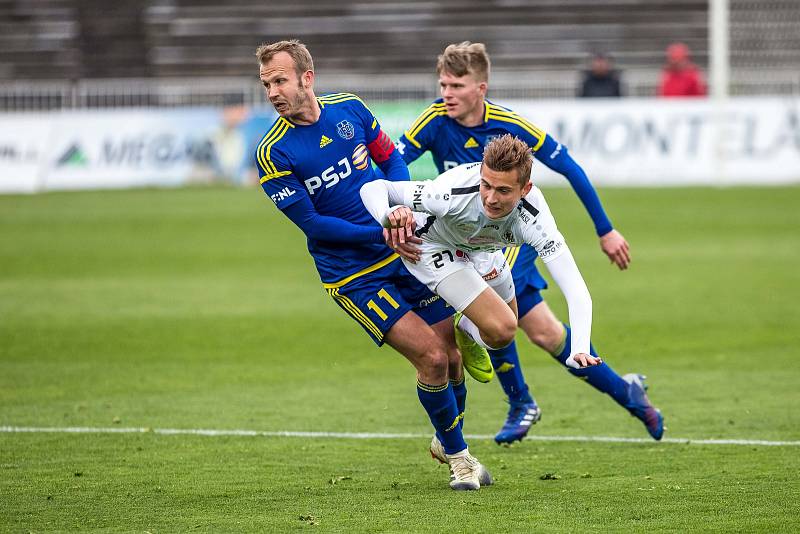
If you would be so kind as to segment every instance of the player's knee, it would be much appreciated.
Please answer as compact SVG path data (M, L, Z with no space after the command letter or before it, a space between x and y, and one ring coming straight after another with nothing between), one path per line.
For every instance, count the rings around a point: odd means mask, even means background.
M559 324L547 325L546 327L530 332L526 332L531 342L546 351L551 352L560 344L563 337L563 327Z
M513 342L517 327L516 322L510 321L502 321L493 326L489 331L480 333L489 346L499 349L507 346Z
M449 362L449 357L447 352L443 346L436 345L427 349L420 360L422 369L419 370L431 378L435 378L444 380L448 376Z

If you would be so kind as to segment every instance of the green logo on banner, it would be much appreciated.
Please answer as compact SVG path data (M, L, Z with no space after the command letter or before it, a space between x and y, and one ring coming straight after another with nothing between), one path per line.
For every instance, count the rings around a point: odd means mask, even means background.
M87 157L78 145L76 143L69 148L65 152L59 159L56 166L63 166L67 165L72 166L85 166L89 164Z

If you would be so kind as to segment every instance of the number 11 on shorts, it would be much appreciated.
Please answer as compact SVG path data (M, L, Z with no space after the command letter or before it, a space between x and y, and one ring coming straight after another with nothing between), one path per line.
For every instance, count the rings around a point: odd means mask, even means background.
M396 301L386 290L382 288L377 294L378 298L385 300L392 308L397 309L400 307ZM388 317L387 315L374 300L370 299L367 304L368 308L379 316L381 320L385 321Z

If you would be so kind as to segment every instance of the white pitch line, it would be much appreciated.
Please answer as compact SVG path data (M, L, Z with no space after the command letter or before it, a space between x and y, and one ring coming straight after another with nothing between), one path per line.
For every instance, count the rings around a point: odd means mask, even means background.
M347 439L427 439L431 434L397 433L369 433L290 431L263 431L235 429L231 430L209 429L181 429L134 427L28 427L0 426L0 433L64 433L87 434L95 433L108 434L143 434L221 436L281 437ZM800 441L781 441L738 439L710 439L664 438L660 443L699 445L787 446L800 446ZM524 438L529 441L568 442L638 443L656 443L652 439L598 436L551 436L531 435ZM466 439L489 440L493 439L493 435L467 434Z

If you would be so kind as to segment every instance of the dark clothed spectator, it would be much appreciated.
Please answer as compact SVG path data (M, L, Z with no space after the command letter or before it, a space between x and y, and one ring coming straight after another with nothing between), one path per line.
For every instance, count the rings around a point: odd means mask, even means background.
M603 54L595 54L592 59L591 68L585 73L578 96L581 97L619 97L623 96L621 87L620 76L618 72L612 69L610 58Z

